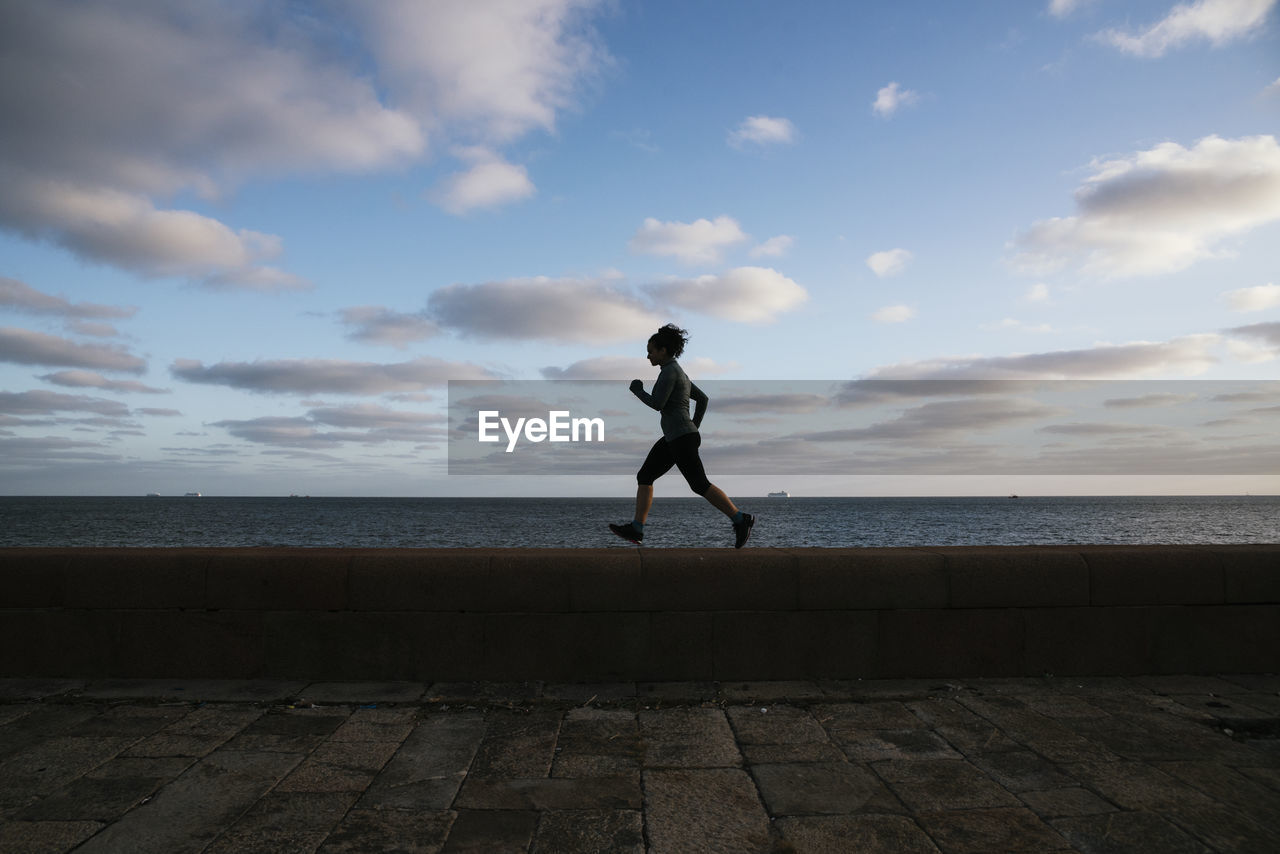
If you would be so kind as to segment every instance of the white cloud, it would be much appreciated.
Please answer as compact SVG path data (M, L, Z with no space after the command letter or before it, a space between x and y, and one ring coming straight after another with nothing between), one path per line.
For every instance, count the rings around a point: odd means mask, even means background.
M279 252L279 238L228 226L195 210L162 210L160 201L185 193L215 199L250 177L314 171L363 172L401 166L426 156L428 135L454 145L500 145L533 130L552 130L558 113L575 105L580 85L609 61L585 21L599 0L522 0L350 3L312 5L268 2L189 4L176 11L166 3L107 0L87 4L49 0L6 16L0 39L6 74L0 75L0 148L0 228L55 242L83 258L151 276L185 276L211 285L271 289L299 287L298 278L261 262ZM442 190L443 203L465 211L529 196L533 189L522 169L495 157L453 178Z
M1239 289L1228 292L1224 295L1233 311L1248 312L1266 310L1280 305L1280 285L1271 284Z
M772 117L760 115L746 118L728 137L729 144L735 147L742 147L748 144L760 145L789 144L795 141L796 131L791 121L785 118Z
M1030 287L1024 297L1025 300L1031 302L1047 302L1050 298L1050 289L1048 285L1044 283L1037 283Z
M1171 142L1118 159L1094 162L1093 173L1076 192L1078 215L1040 221L1015 239L1013 265L1032 274L1060 270L1074 263L1086 273L1112 278L1178 272L1203 259L1223 255L1222 242L1280 218L1280 146L1272 135L1227 140L1211 135L1189 149Z
M915 104L919 99L918 93L913 90L901 88L900 84L896 82L892 82L878 90L876 98L872 105L872 109L875 114L888 118L893 115L898 109Z
M0 169L0 221L31 238L48 238L83 258L108 263L149 276L180 276L215 283L229 283L274 289L304 287L301 280L260 264L280 254L280 238L248 230L233 231L218 221L188 210L157 210L145 196L99 186L84 186L55 181L4 180L4 172Z
M558 113L574 107L580 84L609 63L609 56L587 24L587 15L603 4L598 0L437 0L428 4L415 0L380 0L376 3L348 3L346 9L360 21L379 64L379 77L395 91L397 101L402 103L430 129L461 139L481 140L493 144L511 141L532 130L553 131Z
M634 378L650 372L651 367L648 361L641 357L607 356L578 361L563 368L552 366L542 368L540 372L545 379L562 380L620 380Z
M1132 55L1153 58L1162 56L1166 51L1197 41L1208 41L1216 48L1260 30L1277 0L1196 0L1196 2L1175 6L1165 18L1136 35L1112 29L1099 33L1098 39Z
M914 308L903 304L884 306L871 316L876 322L884 324L900 323L905 322L915 317L917 312Z
M786 254L794 244L794 238L787 235L780 235L771 238L751 249L748 254L750 258L780 257Z
M1050 0L1048 10L1053 17L1064 18L1070 15L1077 10L1095 0Z
M900 248L873 253L866 260L867 266L879 277L888 277L901 273L911 261L913 257L910 251Z
M1280 95L1280 78L1278 78L1267 86L1263 91L1263 96L1275 96Z
M466 171L452 175L430 194L431 200L448 212L457 215L467 214L475 210L491 208L522 200L534 196L536 189L523 166L512 164L487 151L470 152L465 156L474 164Z
M726 215L721 215L712 220L701 218L692 223L674 222L663 222L653 218L646 218L643 224L630 241L630 248L635 252L666 257L674 257L691 264L713 264L719 262L724 249L746 241L748 237L735 219Z
M646 337L662 325L662 320L638 300L611 282L594 279L558 279L539 277L477 284L456 284L438 289L431 294L428 305L430 314L442 326L466 334L498 339L535 339L556 342L579 342L595 344Z
M706 275L691 279L675 280L649 286L647 290L658 299L697 312L733 321L751 323L765 323L774 321L777 315L795 308L808 299L808 293L802 286L771 268L753 267L739 267L718 275Z

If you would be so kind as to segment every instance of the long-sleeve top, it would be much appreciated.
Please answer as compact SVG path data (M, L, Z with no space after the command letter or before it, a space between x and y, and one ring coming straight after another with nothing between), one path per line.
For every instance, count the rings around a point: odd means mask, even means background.
M646 392L641 388L632 391L642 402L661 413L661 426L665 440L671 441L680 436L697 431L705 414L709 398L693 383L674 359L663 365L651 392ZM697 404L692 418L688 410L691 398Z

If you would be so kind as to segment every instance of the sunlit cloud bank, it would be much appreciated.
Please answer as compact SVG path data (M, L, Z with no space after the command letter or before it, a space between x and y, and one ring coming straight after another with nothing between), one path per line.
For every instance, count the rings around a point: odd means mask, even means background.
M1093 172L1076 192L1077 215L1037 222L1014 241L1014 267L1039 276L1075 266L1087 274L1109 277L1147 276L1181 271L1202 260L1229 255L1231 240L1280 219L1280 146L1274 136L1266 135L1230 140L1210 135L1189 149L1171 141L1125 157L1094 162Z
M630 246L633 252L664 257L672 257L690 264L719 264L725 249L744 242L748 239L735 219L723 214L713 220L699 219L691 223L659 221L655 218L647 218L631 240Z

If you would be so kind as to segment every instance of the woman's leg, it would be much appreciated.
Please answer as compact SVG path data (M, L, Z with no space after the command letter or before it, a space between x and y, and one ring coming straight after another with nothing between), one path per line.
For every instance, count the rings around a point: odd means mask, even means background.
M717 509L732 519L738 512L738 508L720 488L712 484L702 495L707 500Z
M642 524L647 520L648 513L652 505L653 495L653 484L639 484L637 488L636 499L635 514L634 519Z
M668 442L660 438L651 449L637 474L637 489L634 521L644 524L652 505L653 495L653 482L667 472L677 462Z
M677 466L693 491L703 497L717 509L732 519L738 513L738 509L723 491L708 481L699 453L700 434L692 433L680 437L672 443L675 460Z

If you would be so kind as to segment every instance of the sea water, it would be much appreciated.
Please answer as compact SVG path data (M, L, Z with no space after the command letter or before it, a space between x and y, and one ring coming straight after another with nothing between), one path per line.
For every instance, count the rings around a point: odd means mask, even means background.
M609 533L607 523L631 520L633 498L436 498L0 497L0 547L262 547L275 546L377 548L416 547L633 547ZM1069 544L1211 544L1280 542L1280 496L1105 497L845 498L813 497L737 499L741 507L759 517L750 542L753 547L842 547ZM730 523L700 498L656 498L646 528L645 547L731 547Z

